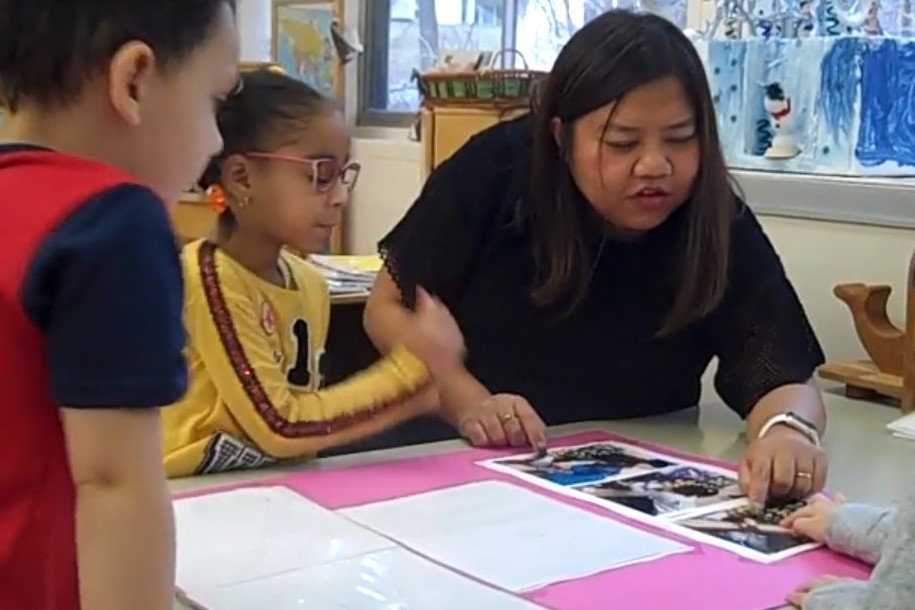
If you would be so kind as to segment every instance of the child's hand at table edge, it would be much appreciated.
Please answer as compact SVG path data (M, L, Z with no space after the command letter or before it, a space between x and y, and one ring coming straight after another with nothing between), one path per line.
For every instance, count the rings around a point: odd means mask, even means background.
M816 494L807 505L799 509L784 519L780 525L791 530L796 534L810 539L816 542L821 543L825 541L829 525L837 508L846 501L844 497L839 495L834 498L830 498L824 494Z
M446 306L439 300L418 286L415 312L411 316L411 323L403 342L405 347L421 360L426 366L434 379L438 379L462 368L464 360L465 348L463 336L457 323Z
M805 601L810 593L817 590L840 583L851 581L855 579L853 579L831 575L823 575L798 587L787 596L787 601L792 607L800 609L804 607Z

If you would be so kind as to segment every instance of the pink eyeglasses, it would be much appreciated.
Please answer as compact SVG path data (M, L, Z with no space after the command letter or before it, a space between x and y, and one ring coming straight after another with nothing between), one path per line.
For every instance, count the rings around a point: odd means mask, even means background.
M328 193L335 187L338 180L346 187L348 192L352 192L357 182L362 166L354 161L342 166L335 159L326 157L318 158L299 157L272 153L252 152L243 155L250 158L269 160L310 167L310 178L314 189L319 193Z

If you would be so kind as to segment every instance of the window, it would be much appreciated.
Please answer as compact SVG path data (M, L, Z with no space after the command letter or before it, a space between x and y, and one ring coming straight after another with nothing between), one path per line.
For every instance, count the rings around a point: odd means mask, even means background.
M433 67L441 54L487 50L497 54L501 65L549 70L565 41L586 22L613 8L635 8L642 5L639 0L363 0L366 31L365 40L368 51L363 57L360 97L360 123L377 125L400 125L410 121L419 107L420 101L415 74ZM655 2L664 8L662 14L684 28L686 24L686 0Z

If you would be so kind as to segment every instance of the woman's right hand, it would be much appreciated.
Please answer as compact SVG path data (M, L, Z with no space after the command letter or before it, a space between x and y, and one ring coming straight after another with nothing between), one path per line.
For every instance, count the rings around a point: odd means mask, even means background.
M434 379L439 379L463 368L465 350L464 339L457 323L446 306L440 301L421 288L417 288L417 298L415 311L411 315L410 324L403 339L404 346L424 363Z
M546 449L547 445L546 425L527 400L520 396L509 394L496 394L460 413L457 424L458 432L473 445L480 447L520 447L529 446L536 450Z
M831 498L820 493L812 499L807 505L799 509L784 519L779 525L789 529L796 534L820 543L824 542L827 536L828 527L837 508L846 501L842 496Z

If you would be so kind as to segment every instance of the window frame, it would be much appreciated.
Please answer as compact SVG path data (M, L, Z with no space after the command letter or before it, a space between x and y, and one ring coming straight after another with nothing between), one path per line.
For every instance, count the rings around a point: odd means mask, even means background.
M415 114L374 109L369 103L371 89L383 85L387 88L387 77L390 48L389 36L391 13L391 0L359 0L362 35L366 52L360 54L358 60L358 84L357 88L358 102L356 121L358 126L377 127L408 127L415 118Z
M375 87L383 87L387 91L389 66L391 6L393 0L358 0L362 38L366 52L360 55L357 64L357 93L355 118L357 126L371 128L392 128L409 127L415 123L420 109L410 112L374 109L369 102L374 97L367 94ZM503 0L502 49L512 49L516 47L518 24L517 20L519 0ZM705 5L710 4L712 0L687 0L686 15L687 27L699 29ZM503 61L509 58L503 56Z
M369 95L372 89L383 86L387 89L390 43L391 0L359 0L362 36L366 52L359 55L357 71L358 75L356 124L360 127L398 128L411 126L415 122L420 108L412 112L381 110L371 107L370 101L373 96ZM503 18L502 49L514 48L517 34L517 10L518 0L504 0Z

